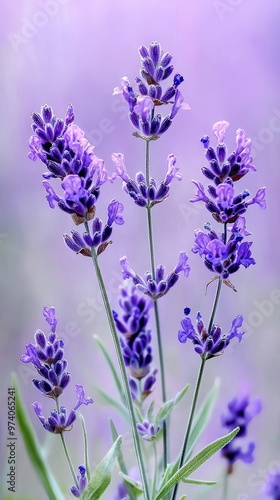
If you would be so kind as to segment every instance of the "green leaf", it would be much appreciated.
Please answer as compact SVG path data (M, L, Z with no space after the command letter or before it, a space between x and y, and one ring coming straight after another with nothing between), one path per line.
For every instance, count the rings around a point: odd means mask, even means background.
M188 383L174 398L164 403L162 407L157 414L155 419L155 423L156 425L160 425L161 421L165 420L169 417L172 412L174 407L179 403L187 391L189 387Z
M104 356L108 364L114 379L117 388L121 398L122 401L125 405L125 397L119 375L115 368L114 362L113 361L109 355L106 348L98 335L93 335L94 340L96 341Z
M133 491L134 495L138 496L142 494L143 493L143 489L142 484L138 481L121 472L120 471L120 475L124 481L126 485L126 487L129 485L133 487Z
M209 485L211 486L217 484L215 481L207 481L192 479L187 479L183 478L182 481L185 483L200 485Z
M123 417L127 422L130 422L129 415L126 408L118 401L100 388L97 388L98 391L105 403L110 405L116 408L118 411Z
M32 464L40 479L40 481L47 495L50 500L63 500L65 497L61 491L55 479L47 465L43 454L41 450L41 446L38 441L27 413L20 397L17 378L15 374L13 374L12 381L16 396L16 414L18 426L21 434L29 457Z
M167 466L164 472L164 474L162 478L161 485L162 486L168 481L172 474L173 468L171 464L167 464ZM178 469L178 466L177 467Z
M187 495L183 494L180 498L179 500L186 500L187 499Z
M203 402L197 415L194 421L194 424L190 435L189 442L185 459L187 460L190 456L196 444L200 437L203 433L207 425L210 420L218 395L220 388L220 380L216 379L212 387L207 396Z
M176 484L184 478L185 479L195 471L215 453L226 445L230 441L233 439L240 429L238 426L236 429L224 436L216 440L205 447L198 453L181 467L161 488L157 494L154 500L159 500L165 496Z
M118 462L120 470L124 475L127 475L127 470L121 448L118 457ZM111 419L109 420L112 437L114 442L117 440L119 435L115 426L112 420ZM126 485L130 500L135 500L136 496L132 486L129 484Z
M120 435L106 455L98 465L94 471L86 489L83 494L83 500L98 500L102 495L109 485L111 481L112 471L119 454L122 440Z
M147 418L149 422L153 421L153 413L154 409L155 401L153 400L150 405L147 412Z

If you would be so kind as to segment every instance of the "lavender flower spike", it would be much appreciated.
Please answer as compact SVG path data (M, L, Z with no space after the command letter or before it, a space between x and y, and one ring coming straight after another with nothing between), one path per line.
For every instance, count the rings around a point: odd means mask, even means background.
M67 411L65 407L61 406L59 411L55 410L51 411L51 415L49 418L45 418L42 414L42 405L38 402L33 403L34 410L36 414L46 430L52 433L59 434L65 431L68 431L72 429L72 425L76 419L76 414L75 412L82 404L87 405L94 402L91 397L85 397L83 386L79 385L75 385L75 390L78 398L73 408L67 417Z
M84 465L80 465L79 468L80 475L77 475L78 489L76 486L72 486L71 488L71 492L75 497L80 498L88 483L86 473L86 469Z
M103 160L98 158L93 152L94 148L87 140L83 131L73 123L74 117L72 105L68 107L65 120L60 119L55 116L50 106L44 105L40 113L32 113L33 122L32 126L34 134L29 141L30 149L29 158L35 161L38 157L47 167L48 171L43 174L43 185L47 193L46 197L50 207L54 208L56 204L65 212L72 215L74 221L77 225L94 218L95 205L100 193L100 187L107 181L113 181L116 175L108 176ZM58 195L48 181L51 177L60 179L63 196Z
M223 234L218 234L212 230L210 226L205 227L207 230L207 234L199 229L195 231L195 243L192 249L192 253L197 253L202 257L204 257L204 264L209 270L220 275L222 279L228 279L230 275L238 271L241 265L247 268L251 265L255 265L255 261L251 255L251 248L252 242L243 242L244 236L248 235L248 231L246 229L245 219L240 216L230 229L231 234L226 245L223 240L224 238Z
M127 76L121 79L122 88L115 87L114 94L122 94L128 105L130 121L137 130L134 135L146 140L157 139L168 130L179 109L191 109L184 101L183 97L178 88L184 79L179 73L175 74L173 78L173 82L164 92L160 82L165 80L170 76L174 69L171 63L172 58L171 54L163 52L158 42L152 42L148 48L144 46L140 47L139 52L141 60L140 77L135 78L139 90L135 92ZM171 104L171 111L164 117L159 113L156 112L159 106Z
M142 278L131 269L125 256L120 259L123 275L123 279L127 279L131 278L136 288L149 296L154 300L156 300L166 294L175 284L179 278L179 273L183 272L185 277L188 277L190 269L189 265L187 263L188 257L185 252L180 252L178 265L165 277L165 268L161 265L156 268L155 279L153 279L150 272L145 272L145 278Z
M47 322L51 327L51 332L47 337L41 330L37 330L35 334L35 344L26 344L26 354L20 357L22 362L27 363L31 362L34 366L43 380L33 379L33 385L45 395L52 398L57 398L67 386L70 380L70 375L67 371L67 367L68 363L64 357L64 344L62 340L58 338L55 332L57 323L57 319L55 315L55 309L52 307L45 307L43 313Z
M141 423L137 423L137 428L140 435L144 440L149 441L153 441L156 437L160 431L162 427L161 425L156 425L151 423L146 420L145 420Z
M112 234L113 229L112 227L113 223L120 225L124 225L124 220L122 214L124 206L114 199L109 204L107 209L108 215L107 223L104 225L102 221L97 217L94 218L89 232L84 232L82 237L77 231L72 230L70 235L66 233L63 235L65 243L70 249L76 253L80 253L85 256L91 257L92 253L92 248L97 248L97 253L98 255L104 251L110 242L108 241Z
M241 129L236 130L236 149L229 156L227 152L227 147L224 141L225 133L229 123L225 121L218 121L213 126L213 131L218 143L216 149L209 145L210 144L210 140L208 136L203 136L201 139L205 149L205 156L209 163L209 167L203 167L202 172L208 179L213 180L216 186L228 179L234 182L238 181L240 179L250 171L256 171L256 170L252 163L251 148L251 139L247 138L245 131Z
M164 179L158 184L155 179L151 177L147 183L145 176L141 171L136 173L135 180L129 177L124 162L124 155L121 153L115 153L111 156L114 163L115 163L117 175L123 180L123 189L133 200L135 204L141 207L147 207L150 202L151 206L152 206L165 200L169 194L171 182L175 178L181 180L182 176L177 165L177 159L175 155L171 154L167 156L168 168Z
M220 326L216 325L213 325L210 332L208 332L205 326L200 313L198 311L196 318L196 331L189 316L190 311L189 307L184 310L186 316L181 323L181 329L178 333L178 340L182 343L186 343L189 338L194 346L194 350L204 359L209 359L218 355L223 354L224 351L234 337L238 338L240 343L245 332L240 331L243 321L242 315L237 316L232 322L231 328L229 334L223 334Z
M250 402L249 395L246 393L236 397L228 403L228 411L226 415L222 415L222 425L227 428L227 432L229 432L235 428L240 426L240 430L236 437L221 450L222 456L227 460L228 466L228 474L232 473L233 469L233 465L238 459L246 463L252 463L254 459L253 454L255 447L254 443L250 442L245 450L239 445L236 445L237 441L239 443L241 439L247 436L248 429L248 425L253 418L262 410L262 403L258 398Z
M60 411L53 410L50 417L46 419L42 414L42 406L39 402L35 402L33 405L36 414L46 430L52 433L57 434L61 434L62 432L71 430L73 424L76 419L76 415L73 409L67 417L67 412L65 407L61 405Z
M151 365L153 359L151 343L151 331L146 329L149 319L149 310L153 303L151 299L144 297L134 285L130 290L128 287L120 287L121 296L119 303L123 312L121 319L115 311L113 311L114 320L117 328L121 334L120 341L124 362L129 372L130 378L130 388L133 399L142 402L152 392L156 379L157 369L150 373ZM139 380L143 381L141 385L141 390L139 395Z

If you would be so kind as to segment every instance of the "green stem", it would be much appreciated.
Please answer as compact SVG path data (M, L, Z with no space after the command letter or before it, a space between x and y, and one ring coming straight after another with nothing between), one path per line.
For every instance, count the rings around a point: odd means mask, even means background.
M154 307L156 327L157 340L159 357L160 371L161 382L162 396L163 403L165 403L167 399L166 388L165 372L163 350L161 336L161 329L160 324L158 304L156 299L154 302ZM151 268L153 280L155 280L156 271L155 260L154 243L152 223L151 205L148 201L147 209L147 213L148 235L150 255L151 264ZM165 471L168 461L168 449L167 430L167 426L166 422L163 422L163 461L164 469ZM146 140L146 182L149 186L150 172L150 142Z
M157 483L157 475L158 465L157 452L156 443L154 440L153 444L154 452L154 475L153 484L152 497L154 497L156 491Z
M223 280L219 276L219 280L218 284L215 298L214 302L211 316L209 322L208 328L208 332L210 333L213 326L215 316L218 304L222 286Z
M83 433L84 441L84 450L85 464L88 482L90 481L90 472L89 463L88 446L88 442L86 429L85 422L83 415L80 413L79 412L79 416L81 420L82 429Z
M226 471L224 476L223 487L223 491L222 500L227 500L228 488L228 472Z
M61 432L60 436L65 455L72 474L73 480L78 490L79 488L79 487L77 479L75 472L70 456L65 440L63 432ZM60 411L60 410L58 402L58 398L55 398L55 400L58 414Z
M145 500L150 500L148 485L144 464L140 440L136 425L137 424L134 409L130 388L119 341L112 312L99 264L94 246L92 249L92 258L99 286L103 300L106 313L114 344L115 349L120 370L125 394L126 402L131 421L133 438L143 487L144 496ZM88 222L85 222L86 231L89 232Z
M199 392L201 386L202 378L205 366L207 360L207 356L201 358L201 364L196 384L192 403L190 413L189 419L186 432L182 449L180 457L179 468L181 468L184 463L184 459L187 448L188 441L191 433L192 425L197 403ZM219 280L214 301L211 316L209 321L208 332L210 333L213 325L216 312L219 300L223 281L219 276ZM175 486L173 491L172 500L175 500L178 488L178 482Z

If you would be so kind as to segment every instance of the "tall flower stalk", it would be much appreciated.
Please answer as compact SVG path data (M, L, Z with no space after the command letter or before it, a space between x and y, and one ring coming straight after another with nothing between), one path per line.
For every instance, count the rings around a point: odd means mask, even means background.
M166 383L165 376L165 369L163 349L162 342L162 336L161 332L159 311L157 298L154 302L155 320L156 326L157 342L159 358L162 398L163 403L165 403L167 399ZM152 275L153 280L155 280L156 273L155 266L154 241L153 235L152 216L152 212L151 201L149 200L146 208L147 212L148 238L150 254L150 259ZM165 421L163 424L163 460L164 470L166 469L169 458L168 447L167 428L167 424ZM148 186L150 182L150 141L146 139L146 182Z
M98 283L101 293L109 325L113 340L119 366L121 374L127 407L129 413L132 429L133 439L142 482L145 500L149 500L150 496L148 484L142 452L139 434L137 428L137 423L134 408L131 392L121 349L113 315L108 296L100 268L95 248L92 248L92 259ZM88 223L85 222L86 231L89 233Z

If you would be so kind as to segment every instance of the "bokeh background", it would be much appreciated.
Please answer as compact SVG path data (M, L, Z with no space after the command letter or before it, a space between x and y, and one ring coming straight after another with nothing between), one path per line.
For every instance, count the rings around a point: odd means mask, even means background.
M171 128L160 140L151 145L152 174L158 179L164 175L168 153L176 153L183 177L182 183L174 181L170 198L154 209L154 221L156 261L172 270L182 249L188 252L192 270L189 279L182 278L173 290L160 301L167 373L168 395L172 395L188 381L194 385L200 360L190 345L179 345L177 334L184 307L188 305L194 313L199 309L206 319L212 307L214 284L205 295L205 286L211 277L199 257L191 253L194 231L210 218L200 206L187 202L194 192L190 179L203 179L199 169L204 163L204 151L198 139L204 134L211 134L212 124L221 118L230 121L226 143L234 149L236 128L243 128L254 141L256 173L248 175L239 185L254 194L259 187L267 185L267 211L255 206L248 212L248 228L252 233L253 253L258 265L240 271L232 279L238 293L224 287L216 319L227 330L234 316L243 313L246 332L243 342L208 364L201 397L206 395L217 376L221 379L220 396L207 432L197 449L221 434L220 415L229 400L247 383L252 397L261 397L264 409L251 425L248 440L256 440L255 462L249 466L238 464L230 481L230 500L262 499L261 487L267 472L280 465L280 397L279 393L280 357L279 321L280 317L279 249L279 179L280 100L279 91L280 4L278 0L188 0L129 2L125 0L23 0L1 2L1 70L0 89L1 111L1 214L0 237L1 267L1 449L2 497L6 498L7 392L12 371L17 373L31 419L45 448L49 462L66 492L73 483L56 436L46 436L30 404L40 397L32 385L33 371L20 367L19 358L38 327L47 331L42 314L43 305L54 305L59 319L59 331L65 342L73 382L63 401L71 406L73 400L72 391L75 383L82 383L96 402L83 410L89 433L92 464L97 464L111 444L108 419L112 415L125 437L126 448L131 451L132 443L129 431L114 410L104 405L98 396L97 385L113 394L115 390L105 362L92 338L92 334L99 334L114 357L112 345L97 285L90 261L71 252L63 245L62 234L72 228L71 218L58 209L49 210L41 182L42 164L27 159L31 112L48 102L61 117L70 101L75 107L76 121L96 148L97 155L112 169L111 153L122 151L131 175L144 167L144 143L133 137L125 105L119 96L112 96L113 89L126 74L132 82L139 70L138 46L157 39L174 57L175 71L184 75L186 81L179 87L192 110L179 112ZM149 267L145 212L132 203L122 191L120 181L104 186L98 206L100 215L105 214L108 203L114 196L125 204L125 225L114 229L114 242L100 258L114 310L118 308L118 287L121 282L119 259L125 253L134 269L144 273ZM32 469L18 433L17 450L17 493L10 498L43 499L47 498ZM174 457L180 447L192 391L176 411L173 422L172 451ZM217 454L195 477L220 480L225 465ZM77 425L67 438L75 466L82 462L81 428ZM221 487L213 489L188 488L188 499L222 499ZM104 498L113 494L117 479L117 473L110 491ZM159 383L153 396L160 403ZM46 414L52 404L46 400L44 406Z

